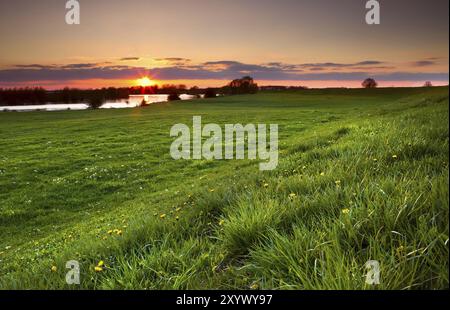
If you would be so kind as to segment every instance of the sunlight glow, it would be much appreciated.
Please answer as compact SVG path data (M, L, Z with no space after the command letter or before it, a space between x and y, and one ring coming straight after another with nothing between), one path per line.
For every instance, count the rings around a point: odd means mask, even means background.
M140 86L145 87L147 87L157 85L157 83L149 78L147 77L142 77L144 78L137 79L136 83Z

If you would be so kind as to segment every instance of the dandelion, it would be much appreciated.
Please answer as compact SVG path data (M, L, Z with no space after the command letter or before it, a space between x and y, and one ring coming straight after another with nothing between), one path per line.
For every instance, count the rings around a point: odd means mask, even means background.
M378 159L376 158L373 159L374 162L378 162Z
M176 216L175 220L176 218L176 221L179 221L179 216Z
M341 185L341 181L340 180L336 180L335 183L335 185L339 187Z
M103 268L99 266L95 266L97 267L94 267L94 271L97 272L102 272L103 270Z
M57 266L53 266L52 265L51 270L53 273L57 272Z
M122 230L117 230L117 233L115 233L119 236L120 236L124 233L123 232Z
M298 196L294 193L290 193L292 194L289 194L289 199L292 200L296 198Z
M347 208L342 210L342 214L347 215L350 213L350 209Z
M398 155L393 155L392 158L394 159L398 159Z
M269 186L268 182L267 184L266 182L264 185L264 188L268 188Z
M109 230L107 233L110 235L114 234L113 233L113 230Z
M165 219L167 215L165 214L161 214L160 217L160 219Z
M225 222L226 221L222 219L222 220L219 221L219 226L223 226Z

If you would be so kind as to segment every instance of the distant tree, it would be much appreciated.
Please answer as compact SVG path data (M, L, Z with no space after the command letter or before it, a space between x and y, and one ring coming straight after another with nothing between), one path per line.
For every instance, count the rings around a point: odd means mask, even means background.
M181 100L181 99L178 94L177 92L173 92L171 93L170 93L168 97L168 101L176 101Z
M98 92L97 92L93 94L92 95L88 100L88 106L92 109L98 109L103 105L105 101L103 96L102 93Z
M433 87L433 86L431 81L427 81L426 83L425 81L424 87Z
M217 94L216 89L212 88L208 88L205 90L205 94L204 97L207 98L216 98L217 96Z
M362 86L365 88L375 88L379 85L378 84L375 80L375 79L372 78L368 78L362 82Z
M249 94L254 94L258 92L259 88L257 84L255 83L253 78L249 76L242 77L244 78L234 80L231 82L226 86L222 88L222 92L228 94L232 95Z

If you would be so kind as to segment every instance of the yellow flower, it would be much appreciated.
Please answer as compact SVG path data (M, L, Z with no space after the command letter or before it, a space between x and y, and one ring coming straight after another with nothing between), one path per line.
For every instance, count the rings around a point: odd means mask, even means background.
M107 233L110 235L114 234L113 233L113 230L109 230Z
M326 173L322 172L321 171L320 176L325 176L325 174Z
M167 215L165 214L161 214L160 217L161 219L165 219Z
M392 157L393 159L397 159L399 157L397 155L393 155Z
M340 186L341 185L341 181L340 180L336 180L335 182L336 186Z
M343 214L348 215L350 213L350 209L346 208L347 209L343 209L342 212Z
M104 261L102 260L98 262L97 266L99 267L103 267L104 265Z
M223 226L225 222L226 221L222 219L222 220L219 221L219 226Z
M103 270L103 268L99 266L96 266L94 269L95 272L102 272Z
M179 220L179 216L176 216L176 218L175 218L178 222Z
M52 266L51 269L51 271L55 273L56 271L57 273L57 266Z
M122 230L117 230L116 234L120 236L123 234Z
M212 192L215 192L215 189L211 189L208 191Z
M255 283L251 285L250 288L250 289L254 290L258 290L259 288L259 284L257 283Z
M266 182L264 185L264 188L268 188L269 186L268 182L267 184Z
M376 158L374 158L373 161L376 162L379 160Z
M289 194L289 199L293 200L294 199L298 196L294 193L290 193L292 194Z

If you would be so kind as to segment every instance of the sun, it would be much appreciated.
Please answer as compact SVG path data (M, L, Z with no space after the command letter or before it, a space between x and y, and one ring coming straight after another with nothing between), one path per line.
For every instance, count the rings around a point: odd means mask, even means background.
M147 77L143 77L141 78L136 80L136 81L139 86L146 87L153 86L157 84L156 82Z

